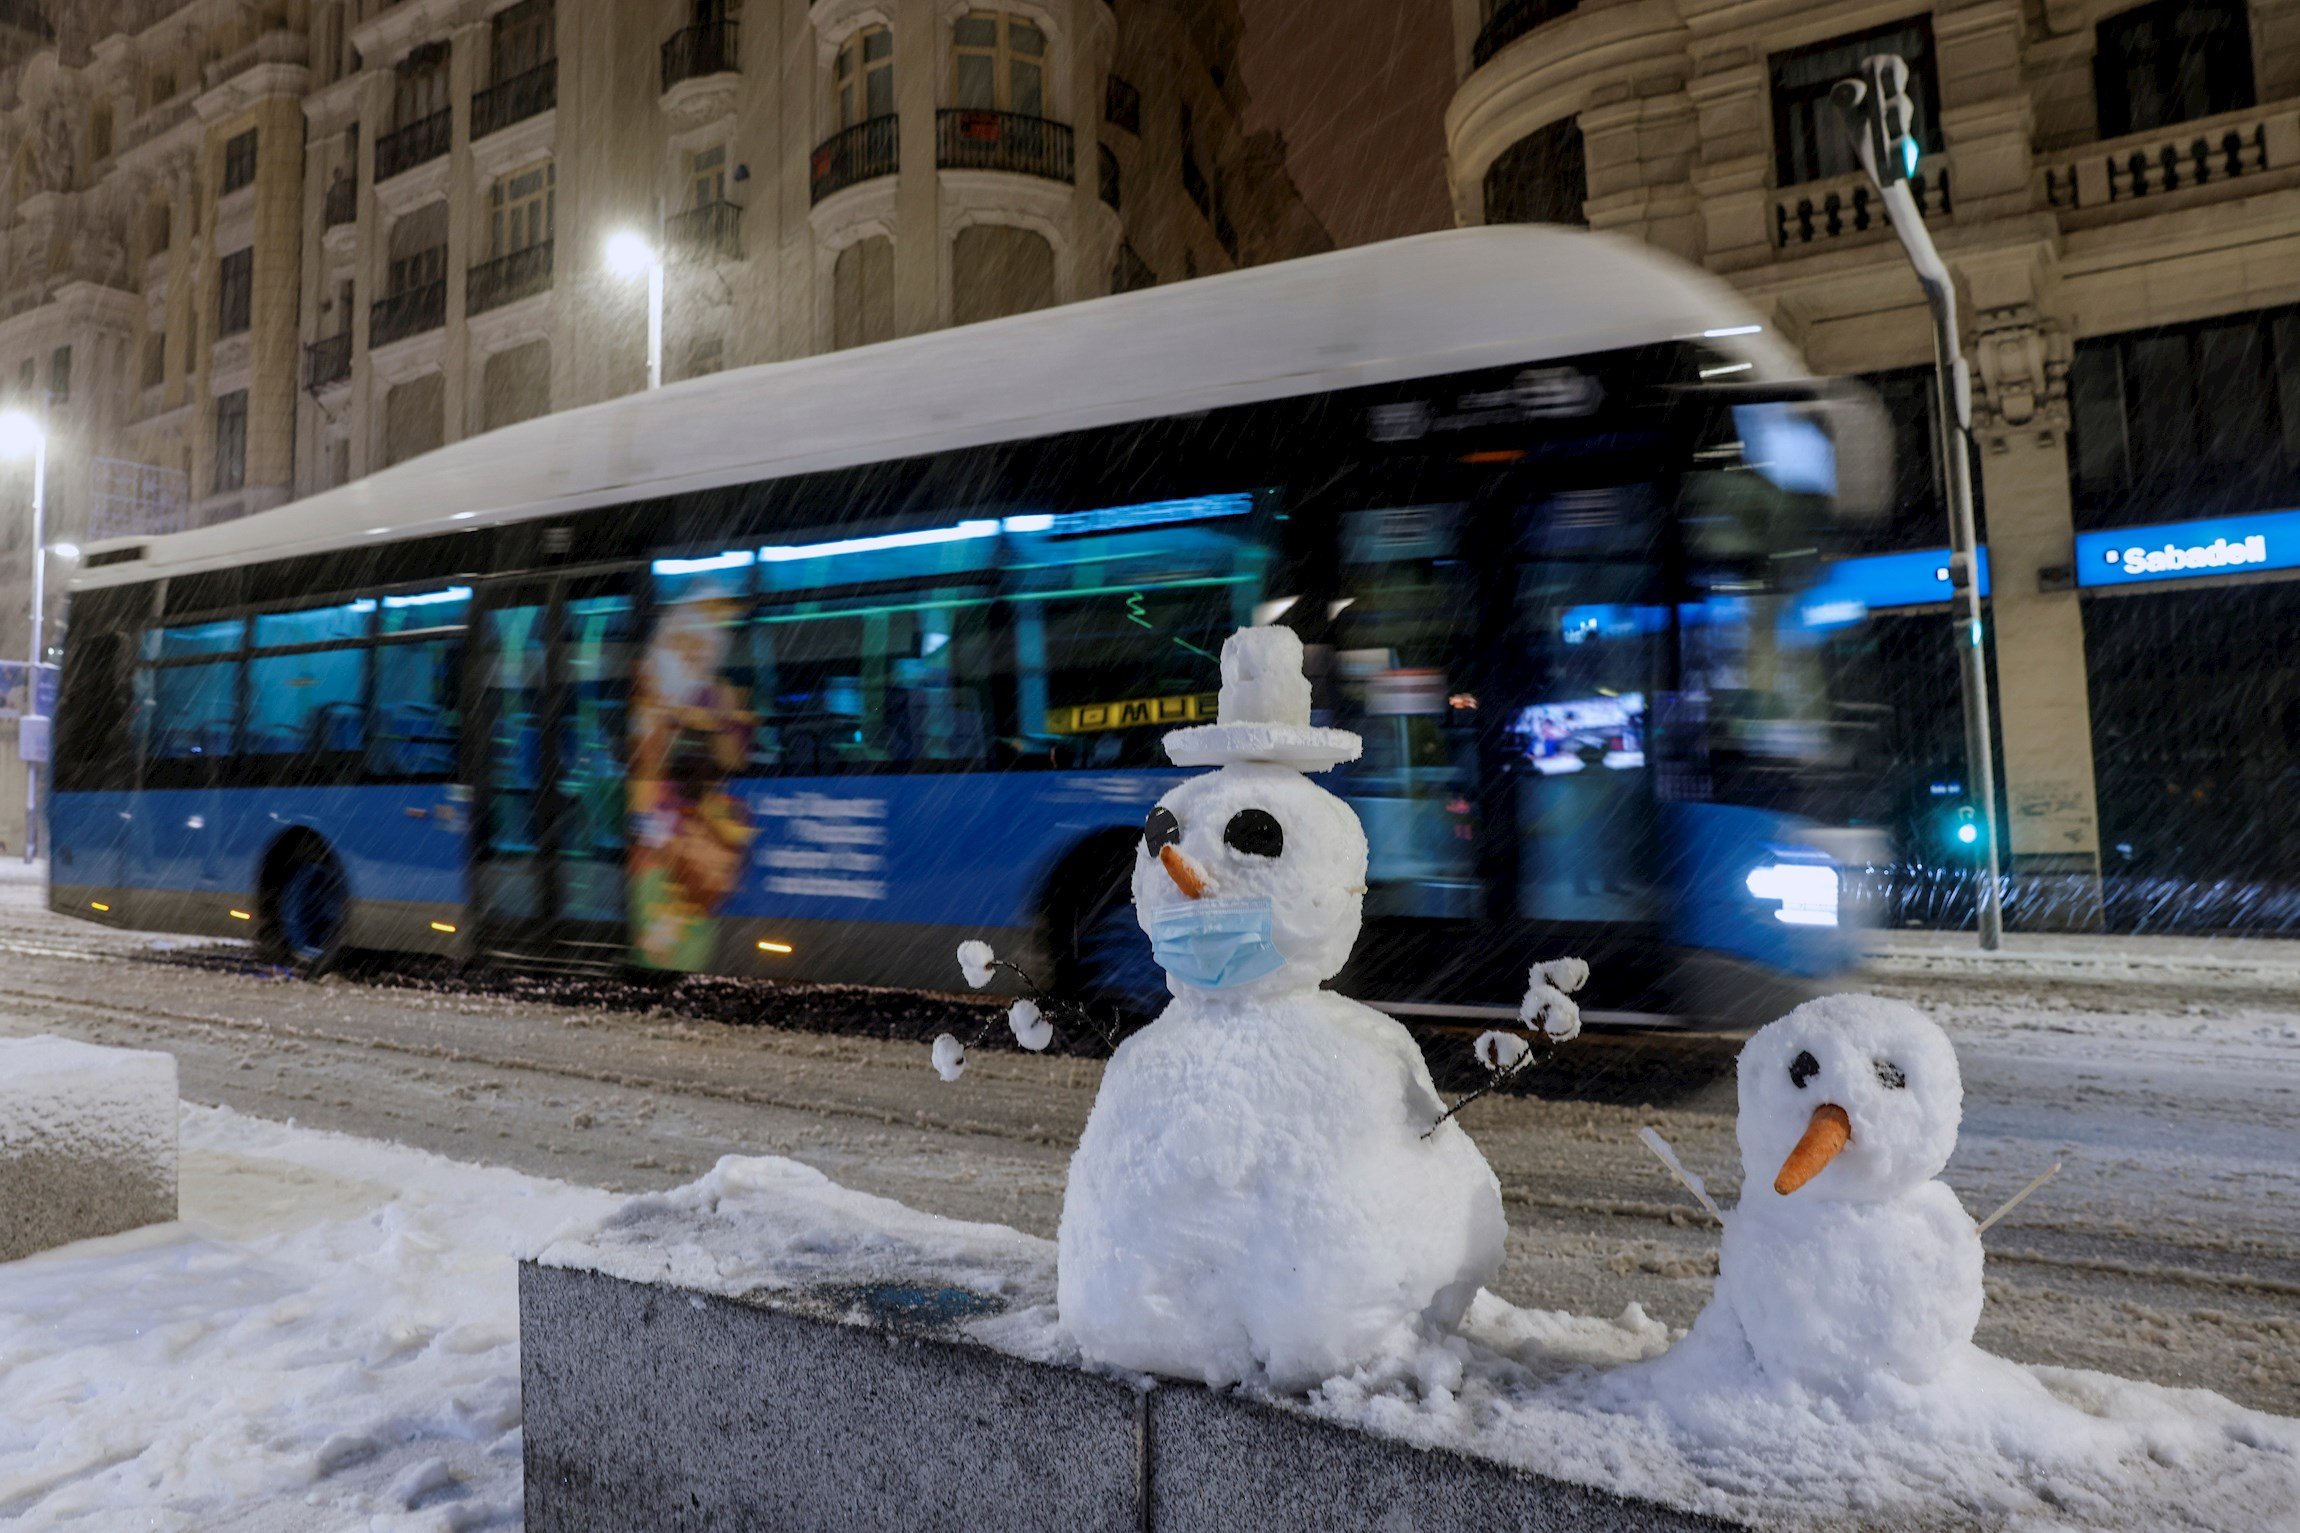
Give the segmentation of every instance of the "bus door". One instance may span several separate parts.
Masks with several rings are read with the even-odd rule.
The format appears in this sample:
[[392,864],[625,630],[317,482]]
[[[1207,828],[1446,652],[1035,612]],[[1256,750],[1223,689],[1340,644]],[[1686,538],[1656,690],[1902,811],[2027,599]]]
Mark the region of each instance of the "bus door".
[[472,897],[482,949],[613,964],[624,952],[625,733],[634,622],[632,584],[627,575],[593,575],[503,584],[484,592],[477,627],[477,695],[466,770],[475,787]]

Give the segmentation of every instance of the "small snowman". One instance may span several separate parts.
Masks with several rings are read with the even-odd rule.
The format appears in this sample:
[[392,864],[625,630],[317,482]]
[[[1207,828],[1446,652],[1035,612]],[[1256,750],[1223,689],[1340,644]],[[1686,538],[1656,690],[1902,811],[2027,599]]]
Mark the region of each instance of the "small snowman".
[[1961,1115],[1961,1079],[1953,1047],[1937,1025],[1909,1005],[1870,996],[1839,995],[1808,1002],[1756,1033],[1738,1057],[1738,1132],[1745,1177],[1739,1206],[1725,1222],[1716,1291],[1695,1332],[1737,1330],[1766,1379],[1843,1396],[1886,1378],[1924,1385],[1969,1350],[1983,1302],[1983,1251],[1977,1228],[1951,1189],[1938,1179],[1954,1147]]
[[1352,808],[1305,777],[1358,756],[1358,736],[1312,725],[1300,639],[1281,627],[1242,629],[1223,645],[1217,723],[1170,732],[1164,743],[1176,765],[1218,767],[1170,791],[1149,814],[1133,877],[1134,903],[1174,997],[1159,1017],[1116,1049],[1071,1165],[1058,1237],[1060,1318],[1088,1358],[1119,1367],[1222,1384],[1245,1380],[1296,1391],[1338,1374],[1429,1326],[1451,1329],[1501,1264],[1506,1223],[1496,1179],[1474,1144],[1445,1114],[1418,1045],[1391,1017],[1319,987],[1342,968],[1360,931],[1369,852]]

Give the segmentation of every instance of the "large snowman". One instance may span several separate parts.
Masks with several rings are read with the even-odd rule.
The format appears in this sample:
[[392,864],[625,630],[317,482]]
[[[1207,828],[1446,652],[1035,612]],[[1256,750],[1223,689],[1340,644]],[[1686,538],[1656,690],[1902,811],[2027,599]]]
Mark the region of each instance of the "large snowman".
[[1808,1002],[1756,1033],[1738,1058],[1738,1131],[1745,1178],[1738,1208],[1725,1222],[1716,1290],[1694,1331],[1712,1345],[1738,1339],[1766,1379],[1844,1396],[1890,1378],[1921,1386],[1969,1350],[1983,1302],[1983,1251],[1975,1225],[1951,1189],[1937,1179],[1954,1148],[1961,1115],[1961,1078],[1953,1047],[1936,1025],[1909,1005],[1870,996],[1841,995]]
[[1115,1051],[1071,1166],[1059,1233],[1060,1319],[1088,1357],[1116,1366],[1219,1384],[1244,1380],[1298,1390],[1349,1369],[1426,1326],[1451,1328],[1501,1264],[1506,1224],[1496,1179],[1473,1143],[1444,1112],[1417,1044],[1388,1016],[1319,987],[1341,969],[1360,931],[1368,846],[1354,811],[1304,776],[1358,756],[1356,735],[1313,726],[1299,638],[1281,627],[1242,629],[1223,646],[1218,722],[1169,733],[1165,748],[1177,765],[1219,767],[1172,790],[1149,814],[1133,877],[1134,903],[1174,997],[1160,1016]]

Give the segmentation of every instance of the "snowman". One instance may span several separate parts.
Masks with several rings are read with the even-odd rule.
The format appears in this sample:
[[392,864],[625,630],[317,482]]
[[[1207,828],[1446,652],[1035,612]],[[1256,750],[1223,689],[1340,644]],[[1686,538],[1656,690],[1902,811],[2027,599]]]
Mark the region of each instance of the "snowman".
[[1217,723],[1170,732],[1165,748],[1176,765],[1218,768],[1170,791],[1149,814],[1133,875],[1133,899],[1174,998],[1159,1017],[1116,1050],[1072,1162],[1059,1229],[1060,1319],[1089,1359],[1137,1371],[1294,1391],[1312,1386],[1432,1327],[1451,1329],[1501,1264],[1506,1224],[1497,1181],[1475,1145],[1445,1113],[1417,1044],[1394,1019],[1319,987],[1341,969],[1360,931],[1368,851],[1356,813],[1304,775],[1356,758],[1361,741],[1346,731],[1312,727],[1300,639],[1281,627],[1244,628],[1223,645]]
[[1807,1002],[1754,1035],[1738,1059],[1738,1132],[1745,1178],[1738,1208],[1724,1224],[1717,1289],[1694,1329],[1712,1344],[1737,1333],[1766,1379],[1843,1396],[1889,1378],[1921,1386],[1968,1351],[1983,1302],[1983,1252],[1977,1228],[1949,1187],[1937,1179],[1954,1147],[1961,1114],[1961,1081],[1954,1049],[1937,1025],[1908,1005],[1871,996],[1840,995]]

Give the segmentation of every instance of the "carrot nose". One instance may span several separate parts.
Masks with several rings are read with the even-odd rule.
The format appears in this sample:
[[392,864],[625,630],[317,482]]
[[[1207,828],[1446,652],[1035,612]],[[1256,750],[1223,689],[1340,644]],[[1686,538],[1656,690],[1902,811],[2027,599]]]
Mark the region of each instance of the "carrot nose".
[[1842,1108],[1834,1104],[1823,1104],[1815,1110],[1804,1134],[1784,1162],[1774,1184],[1775,1192],[1784,1196],[1794,1193],[1820,1173],[1849,1143],[1851,1136],[1850,1118]]
[[1177,847],[1169,845],[1160,849],[1159,860],[1182,893],[1192,900],[1200,898],[1206,890],[1206,881],[1203,875]]

